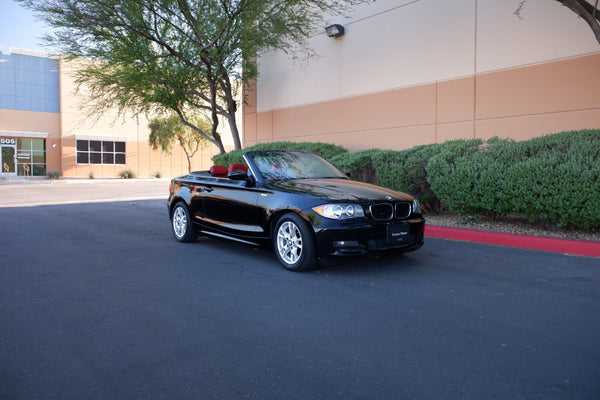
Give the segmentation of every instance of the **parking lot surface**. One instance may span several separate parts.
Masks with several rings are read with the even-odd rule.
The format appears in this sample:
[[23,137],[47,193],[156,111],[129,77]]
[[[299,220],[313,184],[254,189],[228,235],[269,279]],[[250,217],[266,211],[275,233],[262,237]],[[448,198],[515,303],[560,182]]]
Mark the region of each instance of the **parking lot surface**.
[[[422,249],[406,255],[329,259],[317,270],[303,274],[284,271],[271,251],[206,237],[187,245],[173,240],[164,203],[168,182],[150,182],[155,188],[117,183],[104,188],[83,184],[0,186],[0,399],[374,399],[598,399],[600,392],[600,271],[597,258],[429,238]],[[48,187],[72,188],[50,193]]]

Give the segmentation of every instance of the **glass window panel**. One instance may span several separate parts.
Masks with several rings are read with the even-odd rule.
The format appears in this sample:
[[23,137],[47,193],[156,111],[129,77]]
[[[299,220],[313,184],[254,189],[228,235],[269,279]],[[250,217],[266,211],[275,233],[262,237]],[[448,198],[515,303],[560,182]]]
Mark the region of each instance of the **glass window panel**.
[[31,151],[21,150],[20,149],[17,153],[17,161],[20,163],[27,162],[31,162],[31,156],[32,158]]
[[8,167],[8,172],[13,173],[15,172],[15,162],[14,158],[15,154],[15,150],[14,147],[7,147],[5,146],[1,148],[2,162],[1,170],[2,172],[6,172],[4,166],[5,163]]
[[114,164],[114,154],[112,153],[103,153],[103,164]]
[[45,150],[45,139],[32,139],[32,150]]
[[18,138],[17,143],[18,150],[19,149],[31,150],[31,139],[23,138]]
[[89,149],[89,142],[86,140],[77,140],[77,151],[88,151]]
[[[19,163],[17,167],[17,175],[20,176],[31,176],[32,172],[33,169],[31,164]],[[25,170],[25,166],[26,164],[29,168],[29,170],[27,173]]]
[[100,152],[101,150],[101,141],[90,141],[90,151]]
[[120,164],[125,165],[126,163],[126,156],[125,154],[121,154],[117,153],[116,155],[115,153],[115,164]]
[[93,164],[101,164],[102,162],[101,153],[92,153],[91,151],[90,156],[90,163]]
[[85,152],[77,152],[77,164],[88,164],[89,162],[89,153]]
[[110,141],[103,141],[102,144],[102,151],[105,152],[114,152],[114,142]]
[[115,142],[115,152],[120,153],[125,153],[126,151],[126,147],[125,142]]
[[33,175],[36,176],[45,176],[46,174],[46,166],[43,164],[34,164],[33,167]]
[[46,152],[40,151],[36,151],[32,152],[32,159],[33,163],[45,163],[46,161]]

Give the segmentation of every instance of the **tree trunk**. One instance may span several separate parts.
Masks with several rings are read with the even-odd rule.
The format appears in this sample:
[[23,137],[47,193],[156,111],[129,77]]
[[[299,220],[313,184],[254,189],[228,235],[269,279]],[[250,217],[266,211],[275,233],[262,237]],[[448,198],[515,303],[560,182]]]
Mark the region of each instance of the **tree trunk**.
[[234,97],[230,78],[228,74],[223,73],[219,83],[225,95],[227,103],[227,111],[226,115],[231,132],[234,143],[235,150],[241,150],[241,143],[236,119],[237,103]]
[[188,164],[188,172],[191,173],[192,171],[192,160],[190,155],[186,152],[186,156]]
[[228,124],[229,124],[234,143],[235,150],[239,150],[242,148],[236,119],[235,114],[228,113],[227,116]]

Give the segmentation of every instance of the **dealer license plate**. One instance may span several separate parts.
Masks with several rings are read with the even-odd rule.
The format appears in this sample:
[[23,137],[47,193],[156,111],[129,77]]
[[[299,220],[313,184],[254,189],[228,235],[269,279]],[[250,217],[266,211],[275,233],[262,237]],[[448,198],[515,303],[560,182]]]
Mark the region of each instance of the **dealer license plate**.
[[388,228],[388,236],[387,240],[389,244],[397,244],[407,242],[409,242],[411,238],[410,231],[410,226],[402,224],[403,225],[390,225]]

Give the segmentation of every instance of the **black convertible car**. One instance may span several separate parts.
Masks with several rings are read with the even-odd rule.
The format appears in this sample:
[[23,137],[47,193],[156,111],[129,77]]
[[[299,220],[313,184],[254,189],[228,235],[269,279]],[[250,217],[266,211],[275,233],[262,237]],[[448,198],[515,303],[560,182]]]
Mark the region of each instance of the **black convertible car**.
[[169,213],[175,238],[182,242],[193,242],[199,234],[213,235],[256,245],[272,244],[279,260],[285,268],[295,271],[309,270],[315,266],[319,257],[331,255],[352,255],[388,251],[408,252],[423,246],[424,221],[417,201],[412,196],[369,184],[353,181],[330,163],[315,154],[297,151],[252,151],[243,155],[246,164],[233,164],[228,167],[214,166],[208,171],[196,172],[172,180],[168,202]]

